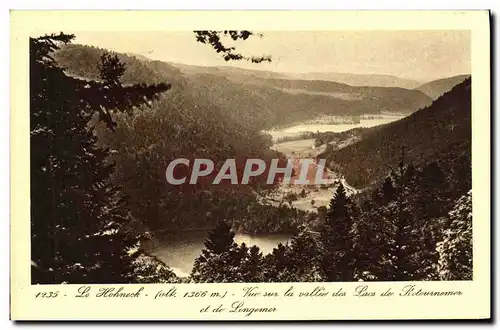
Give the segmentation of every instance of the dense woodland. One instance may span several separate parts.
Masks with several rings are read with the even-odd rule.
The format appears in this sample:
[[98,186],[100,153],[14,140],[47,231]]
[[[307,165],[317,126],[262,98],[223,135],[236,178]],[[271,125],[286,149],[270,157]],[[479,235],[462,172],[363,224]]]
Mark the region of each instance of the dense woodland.
[[332,168],[344,174],[348,182],[356,187],[361,188],[368,186],[384,178],[390,166],[398,162],[401,146],[405,145],[407,157],[417,164],[424,164],[430,161],[439,161],[448,174],[454,176],[453,181],[467,181],[471,174],[471,78],[468,78],[438,99],[429,106],[406,117],[401,120],[377,127],[365,129],[361,132],[362,139],[341,149],[328,152],[318,157],[327,158]]
[[[165,170],[168,163],[177,158],[208,158],[214,161],[217,170],[228,158],[236,159],[240,168],[247,158],[258,158],[266,160],[283,157],[269,149],[272,142],[269,136],[262,135],[255,126],[246,124],[244,119],[227,116],[227,108],[218,107],[205,97],[173,67],[161,62],[143,62],[134,57],[119,55],[120,60],[127,66],[121,81],[126,84],[142,83],[146,80],[153,83],[168,82],[173,88],[150,105],[125,114],[117,113],[114,117],[118,128],[113,133],[103,124],[97,125],[96,131],[101,146],[111,149],[109,160],[116,164],[112,179],[115,184],[119,185],[133,217],[141,220],[149,230],[167,229],[172,230],[213,227],[219,217],[233,220],[239,230],[250,233],[293,232],[305,213],[285,207],[269,207],[258,203],[254,190],[271,189],[258,182],[248,186],[215,186],[202,182],[196,185],[171,186],[165,181]],[[99,61],[104,51],[93,47],[68,45],[55,53],[55,58],[72,75],[89,79],[99,79]]]
[[[343,92],[367,93],[374,96],[371,102],[351,102],[355,110],[337,100],[333,111],[328,95],[288,93],[279,88],[302,89],[319,93],[328,84],[278,81],[241,84],[218,76],[186,75],[169,64],[157,61],[144,61],[132,56],[111,54],[98,48],[70,44],[73,36],[61,34],[30,39],[31,231],[32,283],[88,283],[235,282],[398,280],[466,280],[472,278],[472,240],[470,150],[470,79],[461,84],[426,108],[400,121],[359,135],[359,141],[332,153],[329,157],[350,182],[368,187],[361,195],[349,196],[340,184],[325,213],[318,215],[285,206],[260,205],[257,196],[275,188],[256,181],[243,188],[215,187],[203,184],[176,186],[168,185],[165,179],[165,165],[174,158],[211,158],[219,167],[226,158],[260,158],[266,160],[284,156],[270,149],[272,141],[259,131],[273,124],[284,124],[334,111],[362,113],[363,109],[382,107],[373,100],[385,100],[385,107],[401,108],[401,102],[410,102],[414,108],[429,101],[420,91],[396,102],[395,89],[357,88],[340,84]],[[177,278],[167,265],[141,248],[141,241],[157,230],[177,230],[215,226],[188,278]],[[256,246],[234,243],[235,232],[294,233],[290,245],[279,245],[271,254],[263,255]],[[240,105],[229,95],[242,92],[249,105]],[[424,137],[411,130],[427,131]],[[312,112],[302,114],[306,104]],[[312,233],[311,223],[319,224]]]
[[306,227],[302,227],[299,233],[293,237],[289,245],[280,245],[270,254],[263,256],[256,246],[237,245],[234,241],[234,233],[226,222],[220,222],[205,243],[205,249],[196,261],[190,279],[196,282],[308,282],[325,281],[329,282],[366,281],[472,280],[472,220],[471,193],[466,191],[459,199],[451,199],[450,184],[437,164],[433,163],[422,169],[401,163],[397,171],[388,176],[369,198],[365,198],[361,206],[346,195],[344,187],[340,185],[332,199],[320,233],[313,233]]

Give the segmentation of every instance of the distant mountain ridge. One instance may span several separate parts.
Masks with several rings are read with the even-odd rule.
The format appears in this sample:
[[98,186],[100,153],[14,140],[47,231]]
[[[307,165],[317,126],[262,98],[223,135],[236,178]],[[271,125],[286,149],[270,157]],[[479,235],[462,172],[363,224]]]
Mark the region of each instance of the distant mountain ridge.
[[268,78],[296,80],[319,80],[333,82],[355,86],[378,87],[398,87],[408,89],[414,89],[421,85],[421,82],[414,80],[398,77],[393,75],[377,74],[358,74],[330,72],[318,72],[296,73],[280,72],[251,69],[247,69],[225,66],[212,66],[207,67],[169,62],[172,65],[188,73],[204,73],[217,74],[229,76],[233,75],[242,74],[248,76],[263,78]]
[[229,77],[237,77],[243,75],[248,77],[261,78],[289,78],[286,74],[278,72],[252,69],[245,69],[236,67],[224,66],[203,66],[182,64],[173,62],[166,62],[173,66],[177,68],[183,72],[189,74],[211,74],[224,76]]
[[317,80],[333,81],[346,84],[353,86],[389,87],[397,87],[409,89],[414,89],[420,85],[419,81],[399,77],[391,75],[377,74],[355,74],[347,73],[325,72],[312,72],[310,73],[288,74],[289,77],[294,79]]
[[446,78],[438,79],[424,84],[420,86],[416,89],[421,91],[430,96],[434,100],[450,90],[456,85],[462,82],[470,76],[468,73],[463,75],[459,75]]
[[[231,120],[247,127],[251,130],[263,130],[301,122],[325,115],[353,116],[386,112],[409,114],[430,104],[433,100],[422,91],[396,87],[353,86],[343,83],[323,80],[293,79],[283,74],[269,71],[251,70],[229,67],[209,67],[174,64],[160,61],[144,60],[145,56],[133,54],[121,55],[127,66],[123,79],[123,83],[134,82],[152,83],[165,81],[173,85],[170,95],[183,96],[187,104],[192,102],[207,106],[212,105],[218,109]],[[93,47],[78,45],[68,45],[60,50],[57,55],[58,61],[72,73],[81,76],[99,76],[95,66],[100,60],[100,55],[104,50]]]
[[[381,87],[399,87],[399,88],[420,90],[434,99],[435,99],[450,89],[470,76],[470,74],[463,74],[450,77],[431,80],[424,83],[415,79],[405,78],[393,75],[385,74],[361,74],[334,72],[305,72],[301,73],[283,72],[243,68],[228,66],[204,66],[166,61],[165,62],[179,69],[184,73],[195,74],[203,73],[220,75],[229,77],[234,76],[243,75],[256,78],[277,79],[303,80],[335,82],[352,86]],[[150,58],[142,54],[126,53],[130,56],[133,56],[141,60],[150,61],[154,61]]]

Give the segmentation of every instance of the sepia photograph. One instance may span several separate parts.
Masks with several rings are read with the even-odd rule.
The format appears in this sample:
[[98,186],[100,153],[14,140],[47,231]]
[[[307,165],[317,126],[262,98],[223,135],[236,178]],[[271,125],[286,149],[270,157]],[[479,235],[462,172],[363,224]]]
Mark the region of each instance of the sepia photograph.
[[29,35],[30,224],[31,284],[224,283],[422,281],[473,281],[472,199],[471,38],[470,30],[366,30],[282,31],[252,30],[135,31],[55,31]]
[[10,25],[10,319],[18,321],[128,320],[201,321],[474,320],[492,319],[491,288],[491,94],[490,15],[489,11],[265,11],[13,10]]

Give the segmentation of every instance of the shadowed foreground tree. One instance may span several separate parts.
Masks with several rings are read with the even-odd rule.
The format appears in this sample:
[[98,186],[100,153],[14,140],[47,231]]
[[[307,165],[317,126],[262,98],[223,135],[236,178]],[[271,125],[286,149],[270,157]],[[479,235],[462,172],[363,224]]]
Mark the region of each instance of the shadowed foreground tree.
[[[437,163],[432,162],[420,168],[401,162],[399,168],[392,171],[390,175],[372,195],[370,205],[361,212],[359,219],[354,223],[355,241],[355,279],[370,280],[389,280],[393,281],[455,279],[467,279],[471,258],[468,251],[472,251],[472,242],[469,238],[470,233],[467,204],[463,200],[458,203],[461,207],[459,213],[450,202],[450,183]],[[453,275],[455,267],[464,267],[465,271]]]
[[444,231],[443,240],[437,243],[436,249],[439,257],[438,262],[438,270],[439,278],[443,280],[472,280],[472,251],[472,191],[469,192],[457,200],[454,207],[449,213],[450,222],[447,229]]
[[209,236],[205,242],[205,247],[202,251],[201,255],[196,259],[191,274],[191,279],[195,282],[223,283],[232,282],[262,282],[262,274],[265,267],[262,254],[257,246],[248,247],[244,242],[240,246],[234,242],[235,233],[232,231],[231,226],[228,221],[219,221],[214,230],[210,232]]
[[262,276],[263,258],[262,254],[257,246],[252,246],[248,249],[245,243],[241,243],[239,251],[241,259],[238,273],[239,273],[241,282],[262,282]]
[[284,245],[280,243],[272,252],[264,257],[264,266],[262,270],[262,277],[264,282],[312,282],[323,281],[321,269],[321,263],[319,259],[318,243],[306,226],[301,226],[298,233],[292,237],[289,244]]
[[264,282],[292,282],[292,277],[289,271],[290,261],[290,246],[279,243],[277,247],[273,249],[273,252],[269,254],[264,257],[264,264],[262,277]]
[[217,283],[226,282],[237,282],[238,276],[236,269],[239,265],[239,247],[234,241],[235,233],[232,231],[229,223],[225,221],[219,221],[214,230],[210,233],[208,238],[205,242],[205,247],[202,251],[201,255],[196,259],[192,270],[191,277],[195,282],[213,282]]
[[118,83],[123,70],[114,71],[119,64],[103,61],[104,82],[78,79],[66,75],[63,69],[59,68],[51,56],[60,44],[69,43],[75,36],[62,34],[30,38],[30,131],[31,153],[31,248],[32,264],[36,265],[32,277],[32,283],[114,283],[134,281],[134,257],[128,250],[137,243],[138,235],[127,227],[127,215],[121,211],[121,202],[117,197],[117,191],[108,181],[114,166],[105,163],[109,151],[96,146],[96,138],[88,124],[94,112],[113,129],[115,125],[111,117],[112,111],[130,111],[133,107],[147,104],[169,88],[168,84],[123,86]]
[[353,237],[352,228],[356,215],[356,206],[347,195],[343,184],[339,184],[334,196],[331,200],[324,227],[321,233],[322,249],[322,268],[326,281],[349,281],[353,279],[355,257],[353,249]]

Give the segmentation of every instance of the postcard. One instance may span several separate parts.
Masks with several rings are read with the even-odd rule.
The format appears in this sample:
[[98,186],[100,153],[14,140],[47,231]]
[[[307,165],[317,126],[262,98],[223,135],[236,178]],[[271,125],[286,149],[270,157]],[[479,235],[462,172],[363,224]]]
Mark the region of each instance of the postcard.
[[364,320],[485,319],[491,318],[490,65],[490,13],[486,11],[11,11],[11,320]]

